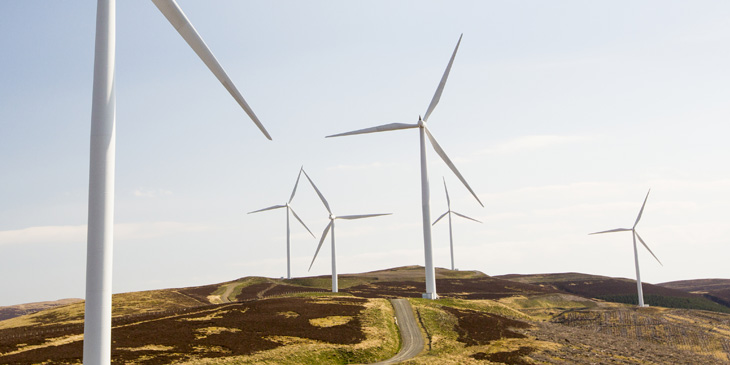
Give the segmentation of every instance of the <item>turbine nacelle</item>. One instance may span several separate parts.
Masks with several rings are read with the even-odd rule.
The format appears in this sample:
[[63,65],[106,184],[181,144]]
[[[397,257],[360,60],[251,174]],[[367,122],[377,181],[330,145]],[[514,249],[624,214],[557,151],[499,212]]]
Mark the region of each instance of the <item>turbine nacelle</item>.
[[657,261],[660,265],[664,266],[661,262],[644,241],[635,229],[639,222],[643,214],[644,209],[650,192],[650,188],[646,196],[639,213],[634,224],[631,228],[619,228],[610,230],[591,233],[589,235],[609,233],[620,232],[626,232],[630,231],[634,237],[639,239],[639,241],[649,252]]

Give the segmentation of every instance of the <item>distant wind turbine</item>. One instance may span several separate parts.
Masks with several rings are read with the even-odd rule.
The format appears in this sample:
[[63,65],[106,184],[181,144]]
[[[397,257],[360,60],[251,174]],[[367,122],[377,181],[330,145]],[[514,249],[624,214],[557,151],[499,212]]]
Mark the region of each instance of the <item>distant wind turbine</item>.
[[[111,357],[112,257],[113,248],[115,151],[116,110],[115,83],[116,0],[98,0],[97,7],[90,146],[90,171],[87,246],[86,293],[83,353],[83,362],[88,365],[109,364]],[[224,86],[267,138],[272,139],[202,39],[174,0],[151,0]]]
[[635,229],[641,218],[650,192],[650,189],[647,194],[634,224],[631,228],[620,228],[604,231],[592,233],[589,235],[617,232],[624,232],[628,231],[632,232],[635,263],[636,272],[639,307],[645,307],[644,302],[642,286],[640,275],[639,264],[636,241],[637,237],[641,243],[658,262],[663,266],[660,260],[654,254]]
[[312,186],[323,203],[329,214],[330,223],[326,227],[323,233],[309,268],[310,271],[313,265],[325,239],[329,231],[332,230],[331,239],[331,254],[332,276],[332,292],[334,293],[338,292],[338,281],[336,263],[335,236],[335,220],[339,219],[350,220],[366,218],[393,214],[392,213],[359,215],[337,216],[333,214],[327,201],[308,175],[303,171]]
[[421,296],[428,299],[437,299],[435,276],[435,271],[433,263],[431,231],[430,198],[425,142],[426,136],[436,152],[471,193],[483,208],[482,203],[430,132],[427,126],[426,122],[439,101],[449,74],[463,34],[459,39],[446,69],[423,119],[419,116],[418,122],[414,124],[394,123],[328,136],[333,137],[353,135],[413,128],[419,128],[420,144],[421,184],[422,200],[422,221],[424,241],[425,267],[426,292]]
[[474,219],[459,213],[451,210],[450,200],[448,190],[445,182],[445,178],[443,178],[445,191],[447,200],[447,204],[448,210],[437,219],[432,225],[434,225],[443,218],[448,215],[449,227],[450,248],[451,258],[451,270],[455,270],[454,259],[454,248],[453,244],[452,223],[452,213],[458,216],[475,222],[482,223],[481,221]]
[[287,234],[286,236],[287,274],[287,279],[291,279],[290,254],[290,234],[289,213],[291,213],[302,225],[310,234],[314,238],[316,238],[311,231],[295,212],[291,204],[291,203],[294,198],[301,175],[303,171],[303,168],[301,168],[299,173],[293,190],[290,197],[286,204],[282,205],[277,205],[262,209],[250,212],[248,214],[283,208],[286,208],[286,230]]

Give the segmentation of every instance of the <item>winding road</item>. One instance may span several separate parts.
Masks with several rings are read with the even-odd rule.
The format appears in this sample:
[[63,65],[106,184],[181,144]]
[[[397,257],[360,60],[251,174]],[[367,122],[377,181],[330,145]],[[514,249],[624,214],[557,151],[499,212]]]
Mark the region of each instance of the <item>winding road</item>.
[[391,364],[401,362],[412,358],[419,354],[424,349],[424,341],[419,327],[410,304],[407,299],[390,299],[395,310],[395,314],[397,322],[401,334],[402,344],[401,349],[394,357],[376,364]]

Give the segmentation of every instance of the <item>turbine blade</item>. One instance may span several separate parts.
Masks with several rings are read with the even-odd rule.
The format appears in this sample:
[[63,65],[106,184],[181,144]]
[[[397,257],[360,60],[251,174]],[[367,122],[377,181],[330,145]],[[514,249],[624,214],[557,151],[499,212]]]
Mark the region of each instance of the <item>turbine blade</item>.
[[318,195],[329,213],[332,214],[331,210],[328,203],[324,197],[316,186],[306,172],[302,169],[301,171],[303,172]]
[[648,246],[636,231],[633,232],[637,235],[636,236],[642,244],[661,265],[663,266],[663,265],[659,259],[656,256],[650,249]]
[[447,187],[445,181],[445,177],[442,176],[442,177],[444,184],[445,191],[447,200],[447,206],[450,211],[450,199]]
[[249,214],[275,209],[283,208],[287,206],[285,205],[276,205],[274,206],[273,206],[250,212],[246,213]]
[[619,228],[615,229],[604,231],[596,232],[588,234],[590,235],[599,234],[616,232],[631,231],[632,231],[632,229],[624,228]]
[[636,220],[634,225],[633,227],[635,228],[642,216],[644,208],[648,199],[649,194],[650,192],[650,188],[646,196]]
[[329,221],[331,222],[326,226],[325,230],[324,230],[313,259],[308,270],[309,271],[313,265],[320,250],[324,241],[325,241],[327,235],[333,223],[333,221]]
[[480,221],[473,218],[471,218],[462,214],[455,212],[451,212],[454,213],[456,215],[466,219],[474,221],[480,223],[484,223]]
[[306,225],[295,212],[291,206],[289,207],[293,215],[312,236],[314,238],[316,238],[309,228]]
[[272,139],[269,134],[226,73],[206,44],[174,0],[152,0],[157,7],[194,51],[243,109],[265,136],[270,140]]
[[382,214],[375,214],[357,215],[337,216],[336,219],[342,219],[349,220],[365,218],[374,217],[379,216],[390,215],[393,213],[386,213]]
[[417,128],[419,124],[394,123],[368,128],[358,130],[349,132],[326,136],[325,138],[344,136],[371,133],[387,131],[406,129]]
[[448,211],[443,214],[437,219],[433,222],[432,226],[434,225],[449,213],[449,211]]
[[296,180],[296,182],[292,192],[289,200],[288,203],[291,203],[295,195],[300,178],[303,170],[303,165],[300,169],[300,171]]
[[445,153],[428,129],[424,127],[424,131],[425,131],[434,149],[441,158],[475,198],[482,207],[484,206],[472,189],[458,170],[453,163]]
[[439,101],[452,66],[462,38],[464,33],[462,33],[453,52],[453,53],[446,69],[439,84],[431,102],[424,116],[423,121],[427,121],[430,115],[438,103]]

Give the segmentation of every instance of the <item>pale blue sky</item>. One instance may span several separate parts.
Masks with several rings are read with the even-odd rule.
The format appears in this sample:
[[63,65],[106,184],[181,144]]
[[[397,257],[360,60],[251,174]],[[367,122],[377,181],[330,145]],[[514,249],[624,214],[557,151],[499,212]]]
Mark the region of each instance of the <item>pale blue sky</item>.
[[[284,211],[245,215],[250,211],[287,201],[300,165],[304,165],[337,214],[393,212],[392,216],[340,223],[337,227],[338,268],[344,273],[423,263],[417,133],[412,130],[330,139],[323,136],[392,122],[413,123],[425,112],[460,33],[465,34],[441,101],[428,122],[432,132],[486,205],[482,209],[429,148],[433,219],[447,209],[440,178],[445,175],[455,210],[483,221],[483,225],[455,219],[456,267],[496,274],[576,271],[611,276],[634,277],[630,234],[586,236],[590,232],[632,225],[647,190],[653,188],[638,231],[665,265],[661,267],[641,249],[642,279],[651,283],[694,278],[730,277],[726,262],[730,254],[730,173],[727,168],[730,107],[730,4],[723,1],[390,2],[291,1],[261,2],[179,0],[180,4],[273,137],[267,141],[149,0],[118,1],[117,60],[117,188],[114,292],[207,284],[252,275],[279,277],[286,274]],[[83,296],[95,1],[0,1],[0,276],[0,305]],[[329,247],[324,247],[310,274],[306,271],[317,244],[301,227],[293,226],[293,276],[329,274]],[[293,204],[317,237],[327,223],[325,211],[310,188],[303,185]],[[435,265],[449,266],[447,225],[434,226]]]

